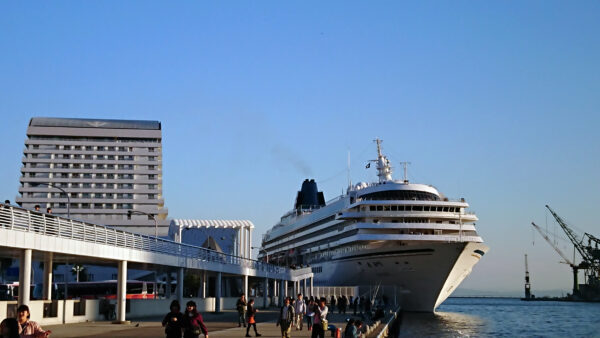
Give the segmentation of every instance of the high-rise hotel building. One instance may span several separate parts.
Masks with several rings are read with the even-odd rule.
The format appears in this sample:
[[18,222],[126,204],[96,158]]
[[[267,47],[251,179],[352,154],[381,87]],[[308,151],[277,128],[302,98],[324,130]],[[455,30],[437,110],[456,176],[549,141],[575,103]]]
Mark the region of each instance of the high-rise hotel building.
[[116,120],[62,118],[32,118],[28,126],[24,152],[22,174],[17,202],[21,206],[32,209],[38,204],[45,211],[49,206],[55,214],[67,215],[68,198],[59,188],[67,192],[70,198],[70,217],[99,224],[115,226],[131,231],[154,234],[155,224],[151,216],[129,211],[141,211],[155,216],[159,227],[159,235],[166,235],[169,223],[162,193],[162,160],[161,123],[157,121]]

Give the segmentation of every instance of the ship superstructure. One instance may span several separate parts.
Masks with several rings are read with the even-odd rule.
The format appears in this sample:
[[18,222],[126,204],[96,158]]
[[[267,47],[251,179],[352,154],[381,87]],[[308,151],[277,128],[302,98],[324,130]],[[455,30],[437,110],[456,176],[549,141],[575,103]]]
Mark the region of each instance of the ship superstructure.
[[404,310],[431,312],[447,298],[470,272],[472,268],[489,249],[475,230],[476,215],[465,210],[470,206],[464,199],[450,200],[431,185],[410,183],[405,176],[403,180],[394,180],[389,160],[382,153],[381,140],[376,140],[378,159],[371,161],[376,164],[379,181],[372,183],[359,183],[349,187],[345,194],[327,202],[318,190],[315,180],[305,180],[297,196],[294,209],[282,216],[279,222],[263,236],[264,259],[267,253],[271,263],[294,266],[307,265],[313,267],[315,285],[356,286],[366,287],[373,286],[393,288]]

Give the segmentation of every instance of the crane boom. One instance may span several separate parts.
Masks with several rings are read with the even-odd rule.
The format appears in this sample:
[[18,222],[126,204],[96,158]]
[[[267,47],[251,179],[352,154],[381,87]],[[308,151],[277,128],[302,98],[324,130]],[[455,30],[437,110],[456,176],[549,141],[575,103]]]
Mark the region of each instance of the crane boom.
[[533,222],[531,223],[540,234],[554,249],[565,261],[568,264],[572,267],[573,267],[577,266],[569,259],[567,257],[551,240],[543,231],[540,227]]
[[574,232],[567,226],[566,222],[547,205],[546,207],[551,213],[557,222],[561,227],[567,235],[577,250],[585,261],[593,261],[592,256],[591,258],[581,241],[577,239]]

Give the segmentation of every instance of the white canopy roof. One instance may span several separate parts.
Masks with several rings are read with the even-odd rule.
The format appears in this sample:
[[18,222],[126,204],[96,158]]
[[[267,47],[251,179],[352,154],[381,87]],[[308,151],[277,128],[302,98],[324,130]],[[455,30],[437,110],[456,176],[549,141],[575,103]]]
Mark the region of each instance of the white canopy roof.
[[182,228],[200,228],[204,227],[227,228],[249,228],[251,229],[255,227],[252,222],[248,220],[208,220],[186,219],[173,219],[170,224],[170,229],[171,227]]

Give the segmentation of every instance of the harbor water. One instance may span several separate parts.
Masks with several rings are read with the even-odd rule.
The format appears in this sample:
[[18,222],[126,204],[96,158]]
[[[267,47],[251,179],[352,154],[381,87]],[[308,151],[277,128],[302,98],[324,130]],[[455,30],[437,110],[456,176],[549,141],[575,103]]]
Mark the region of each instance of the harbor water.
[[600,337],[600,303],[585,303],[550,301],[540,301],[526,302],[516,298],[449,298],[440,306],[434,314],[416,313],[403,313],[400,337]]

